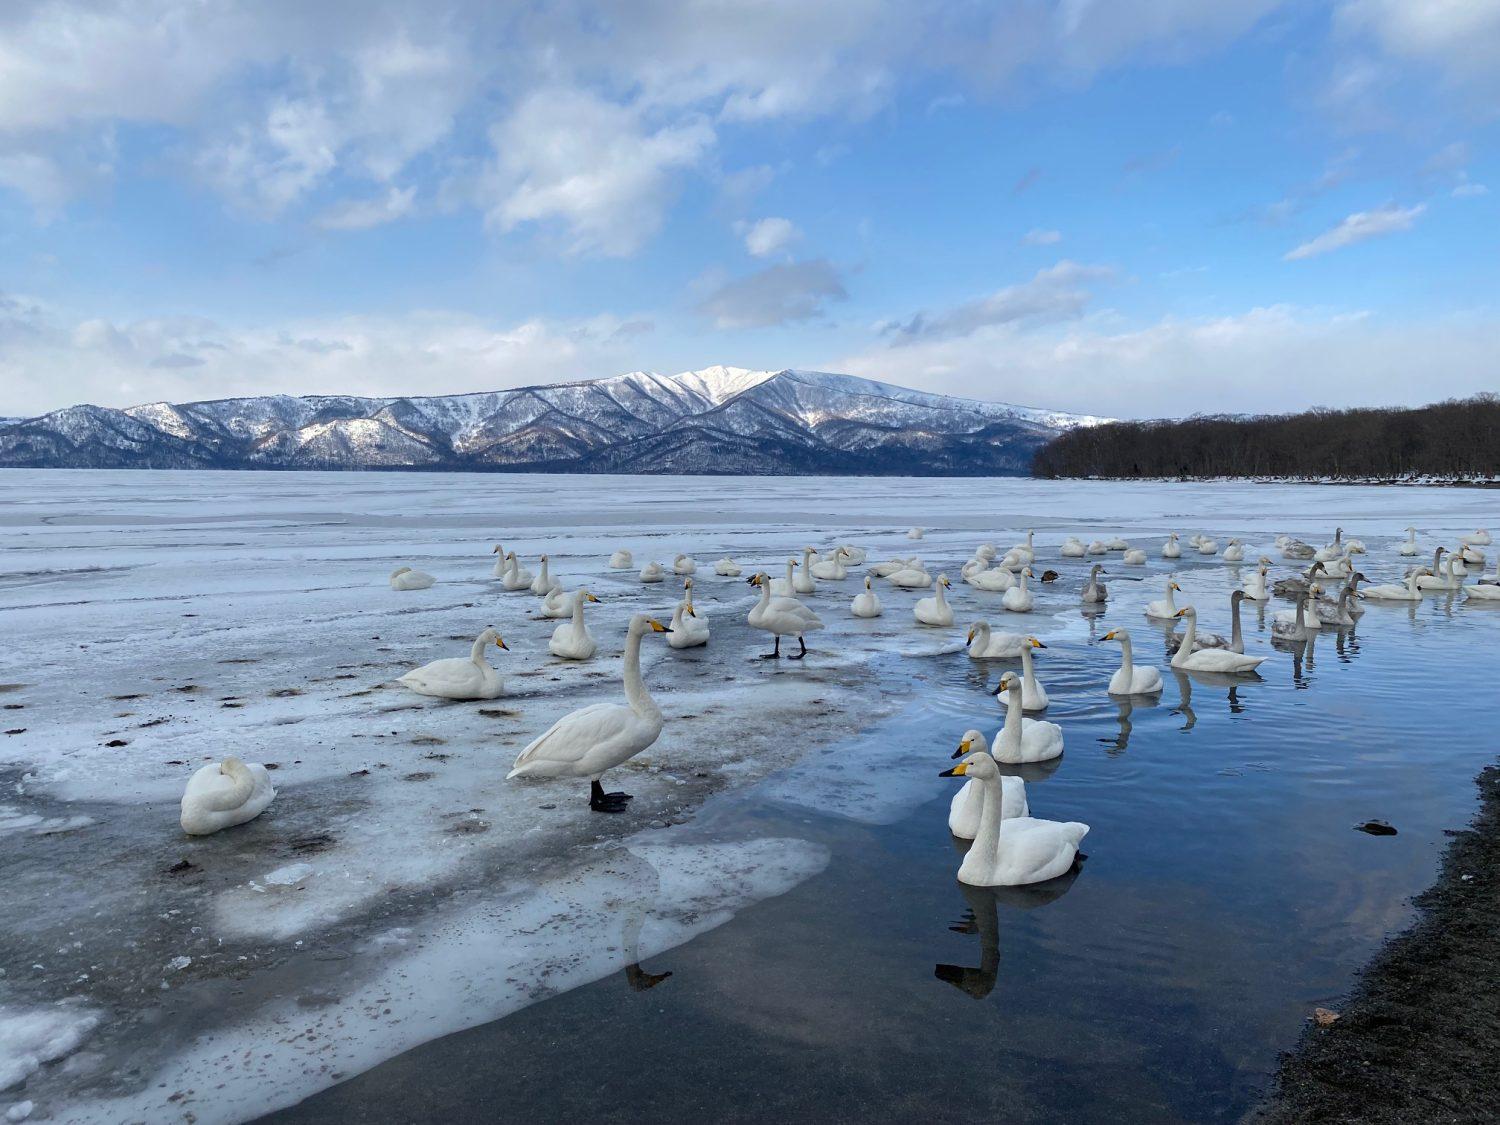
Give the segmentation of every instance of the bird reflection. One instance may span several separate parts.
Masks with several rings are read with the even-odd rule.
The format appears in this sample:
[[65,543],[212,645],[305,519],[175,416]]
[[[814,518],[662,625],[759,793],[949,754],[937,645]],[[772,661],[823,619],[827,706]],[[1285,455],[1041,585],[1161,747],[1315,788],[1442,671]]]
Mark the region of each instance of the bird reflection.
[[615,903],[615,911],[621,922],[621,951],[627,962],[624,973],[628,987],[635,992],[645,992],[657,986],[673,975],[671,971],[652,973],[641,965],[641,936],[645,923],[654,910],[661,893],[660,874],[656,866],[638,852],[623,848],[617,856],[611,856],[611,864],[627,881]]
[[[1066,894],[1079,874],[1080,867],[1076,863],[1067,873],[1044,883],[1010,887],[976,887],[961,883],[957,884],[966,902],[966,909],[959,920],[949,925],[951,932],[967,935],[977,935],[980,940],[980,964],[976,967],[939,963],[934,966],[934,976],[976,999],[983,999],[991,993],[997,983],[1000,961],[998,907],[1002,905],[1019,909],[1034,909],[1052,903]],[[955,838],[955,845],[960,854],[965,853],[972,842]]]
[[1106,752],[1110,757],[1127,751],[1133,727],[1132,716],[1136,709],[1147,709],[1159,706],[1160,700],[1158,695],[1151,696],[1110,696],[1111,702],[1115,703],[1117,710],[1118,733],[1116,737],[1097,739],[1101,744],[1108,748]]
[[1171,670],[1179,690],[1180,701],[1178,706],[1172,710],[1171,714],[1183,716],[1185,721],[1180,731],[1190,731],[1196,724],[1196,715],[1192,707],[1192,682],[1190,678],[1185,672],[1175,668]]

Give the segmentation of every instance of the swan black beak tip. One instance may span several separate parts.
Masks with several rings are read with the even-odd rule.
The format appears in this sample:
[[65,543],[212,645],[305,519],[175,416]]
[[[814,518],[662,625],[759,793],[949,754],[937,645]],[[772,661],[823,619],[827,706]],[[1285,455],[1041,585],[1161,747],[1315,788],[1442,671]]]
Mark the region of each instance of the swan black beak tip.
[[956,768],[951,768],[941,772],[939,776],[945,777],[956,776]]

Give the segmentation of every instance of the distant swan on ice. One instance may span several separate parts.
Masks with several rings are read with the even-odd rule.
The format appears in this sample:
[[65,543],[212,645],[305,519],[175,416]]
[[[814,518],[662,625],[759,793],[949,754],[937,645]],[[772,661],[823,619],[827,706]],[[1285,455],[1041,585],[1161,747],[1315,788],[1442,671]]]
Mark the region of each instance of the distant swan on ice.
[[271,804],[276,795],[265,766],[260,764],[246,764],[232,755],[221,763],[205,765],[190,777],[181,801],[180,821],[183,831],[191,835],[207,835],[248,821],[256,817]]

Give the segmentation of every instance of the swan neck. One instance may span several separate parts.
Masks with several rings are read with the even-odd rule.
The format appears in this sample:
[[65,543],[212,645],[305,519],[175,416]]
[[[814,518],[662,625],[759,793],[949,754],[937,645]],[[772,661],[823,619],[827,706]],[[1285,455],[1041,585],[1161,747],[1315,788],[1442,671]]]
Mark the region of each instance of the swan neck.
[[1233,651],[1240,653],[1244,651],[1241,617],[1241,598],[1231,598],[1231,612],[1232,626],[1231,647]]
[[1133,655],[1132,642],[1129,636],[1120,636],[1122,651],[1122,668],[1125,672],[1127,679],[1133,677]]
[[207,797],[204,803],[211,811],[224,812],[239,808],[250,798],[254,789],[254,778],[246,766],[237,760],[226,760],[220,767],[221,774],[230,778],[233,786],[229,790],[212,794]]
[[628,703],[636,713],[645,717],[659,717],[660,713],[645,685],[640,666],[640,654],[642,633],[632,629],[628,635],[624,658],[623,676],[625,693]]
[[1020,683],[1015,683],[1007,692],[1007,709],[1001,735],[996,743],[1004,743],[1009,749],[1016,749],[1020,747],[1022,731],[1022,692]]
[[980,823],[972,848],[987,861],[993,862],[997,854],[1004,814],[1003,803],[1003,784],[1000,777],[986,777],[976,779],[980,782],[982,797]]
[[572,624],[575,630],[581,632],[585,629],[584,618],[584,609],[585,597],[580,593],[575,596],[572,617]]
[[484,650],[489,641],[482,635],[474,641],[471,650],[471,660],[475,665],[484,666]]

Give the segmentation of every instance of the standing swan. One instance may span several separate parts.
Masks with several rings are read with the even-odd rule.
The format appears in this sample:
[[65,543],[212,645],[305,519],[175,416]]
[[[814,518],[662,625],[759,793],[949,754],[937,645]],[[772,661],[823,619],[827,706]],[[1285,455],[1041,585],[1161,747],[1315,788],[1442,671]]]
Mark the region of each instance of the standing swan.
[[646,632],[668,632],[667,627],[640,613],[629,622],[623,667],[626,704],[600,703],[568,713],[521,751],[507,777],[586,778],[591,780],[589,807],[596,812],[622,813],[632,796],[623,792],[605,793],[600,782],[601,775],[652,745],[660,735],[664,718],[647,690],[640,669],[640,643]]
[[1002,607],[1007,611],[1022,613],[1028,612],[1034,607],[1034,596],[1028,589],[1027,580],[1033,576],[1033,570],[1029,566],[1021,570],[1017,584],[1006,591],[1002,598]]
[[784,597],[772,597],[768,577],[763,573],[758,573],[747,581],[760,589],[760,601],[749,611],[747,622],[752,627],[772,633],[776,637],[772,654],[763,654],[763,659],[780,658],[779,645],[782,635],[796,636],[801,650],[789,659],[801,659],[807,654],[804,633],[824,628],[823,623],[812,611],[794,598]]
[[1163,684],[1158,669],[1151,666],[1135,667],[1130,634],[1125,629],[1115,629],[1104,635],[1102,641],[1119,641],[1122,648],[1122,664],[1109,680],[1108,694],[1121,696],[1157,694],[1162,690]]
[[445,658],[430,662],[399,677],[398,681],[419,694],[455,700],[495,699],[503,693],[503,680],[484,658],[485,648],[492,643],[504,650],[509,650],[496,630],[488,628],[475,639],[469,658]]
[[1022,678],[1010,671],[1001,678],[999,690],[1006,693],[1006,717],[1000,732],[997,736],[993,754],[996,761],[1008,764],[1024,764],[1050,760],[1063,754],[1063,736],[1061,727],[1052,722],[1023,718],[1024,707]]
[[410,567],[403,566],[393,571],[389,578],[389,583],[392,589],[400,591],[407,591],[425,589],[431,587],[436,580],[429,574],[414,570]]
[[872,579],[867,575],[864,580],[864,591],[853,598],[851,605],[851,614],[857,618],[873,618],[881,616],[883,612],[883,607],[878,597],[872,589]]
[[181,801],[180,822],[184,833],[197,836],[207,835],[251,820],[265,810],[276,796],[276,790],[271,786],[268,771],[263,764],[244,764],[239,758],[230,756],[221,763],[205,765],[195,772],[188,782]]
[[599,602],[598,598],[584,590],[578,590],[572,596],[571,620],[558,625],[549,640],[548,649],[551,654],[561,659],[584,661],[591,659],[597,651],[597,643],[585,624],[583,607],[585,602]]
[[675,609],[667,639],[668,645],[675,649],[705,646],[710,638],[710,629],[706,619],[697,613],[692,600],[693,580],[687,577],[684,581],[684,597]]
[[936,581],[934,597],[918,599],[913,610],[914,618],[918,624],[936,627],[950,627],[954,621],[954,614],[952,608],[946,601],[946,591],[950,583],[945,575],[939,575]]
[[[983,804],[983,787],[974,779],[970,779],[955,795],[951,803],[948,824],[951,835],[963,839],[972,839],[978,834]],[[1003,813],[1007,817],[1026,817],[1029,813],[1024,781],[1020,777],[1002,776]],[[980,731],[972,729],[965,732],[957,750],[960,755],[989,752],[988,742]]]
[[1187,628],[1180,646],[1170,661],[1171,667],[1183,670],[1230,673],[1246,673],[1254,670],[1266,658],[1248,656],[1228,649],[1216,648],[1195,649],[1196,637],[1196,610],[1189,606],[1178,611],[1177,617],[1186,617]]
[[984,797],[979,826],[973,843],[962,862],[957,875],[959,881],[974,886],[1014,886],[1044,882],[1067,873],[1076,861],[1079,844],[1090,828],[1081,822],[1056,822],[1028,817],[1007,818],[998,766],[989,755],[973,754],[951,769],[943,772],[941,776],[971,776],[983,786]]

